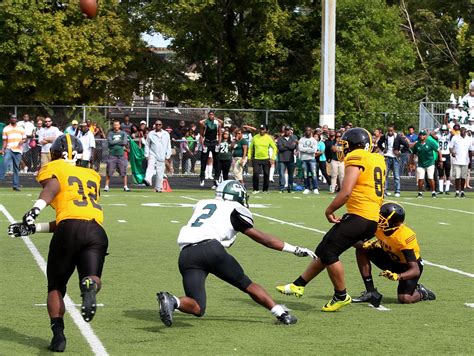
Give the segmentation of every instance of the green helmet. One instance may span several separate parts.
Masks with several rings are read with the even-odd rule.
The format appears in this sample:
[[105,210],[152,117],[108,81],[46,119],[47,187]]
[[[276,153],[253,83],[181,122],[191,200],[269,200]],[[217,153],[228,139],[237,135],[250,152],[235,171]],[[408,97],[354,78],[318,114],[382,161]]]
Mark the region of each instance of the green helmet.
[[234,201],[238,202],[244,206],[248,208],[248,196],[247,192],[245,188],[239,181],[235,180],[226,180],[221,182],[216,189],[216,198],[224,200]]

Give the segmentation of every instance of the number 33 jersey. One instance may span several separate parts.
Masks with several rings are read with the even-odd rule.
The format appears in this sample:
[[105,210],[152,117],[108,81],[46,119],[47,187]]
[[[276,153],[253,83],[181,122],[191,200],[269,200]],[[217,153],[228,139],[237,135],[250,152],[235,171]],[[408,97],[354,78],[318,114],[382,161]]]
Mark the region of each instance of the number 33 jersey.
[[61,159],[57,159],[49,163],[42,167],[36,178],[38,182],[53,178],[57,179],[60,186],[60,190],[50,205],[56,210],[56,223],[66,219],[71,219],[94,220],[100,224],[103,222],[103,212],[101,207],[98,203],[99,199],[100,177],[96,172],[91,169],[74,166]]
[[217,240],[226,248],[230,247],[234,242],[238,232],[245,232],[246,229],[253,227],[252,213],[238,202],[215,199],[200,200],[195,206],[193,214],[191,218],[185,226],[181,228],[177,242],[181,249],[190,244],[194,244],[204,240],[213,239]]
[[345,159],[345,166],[353,166],[360,167],[361,171],[355,186],[346,204],[348,213],[354,214],[362,217],[366,219],[378,222],[380,208],[384,198],[384,191],[386,172],[386,164],[383,156],[376,153],[371,153],[362,149],[357,149],[348,153]]

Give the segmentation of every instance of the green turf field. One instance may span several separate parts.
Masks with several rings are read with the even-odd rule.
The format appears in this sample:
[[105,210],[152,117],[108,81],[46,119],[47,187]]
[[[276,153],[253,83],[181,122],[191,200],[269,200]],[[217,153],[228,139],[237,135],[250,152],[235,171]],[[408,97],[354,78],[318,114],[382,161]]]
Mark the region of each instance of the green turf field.
[[[90,325],[109,355],[175,354],[204,355],[322,354],[472,354],[474,308],[465,305],[474,302],[474,235],[473,231],[474,193],[462,200],[449,197],[416,199],[413,191],[398,199],[407,211],[407,224],[417,232],[422,255],[429,262],[466,272],[471,276],[430,265],[426,265],[421,281],[437,294],[438,300],[410,305],[398,305],[396,298],[396,283],[377,277],[374,269],[375,284],[384,296],[382,304],[388,311],[376,310],[365,304],[350,305],[335,313],[324,313],[319,310],[332,296],[331,284],[325,272],[307,286],[304,298],[298,299],[277,294],[275,285],[293,281],[306,266],[310,259],[267,249],[241,234],[230,251],[240,262],[251,279],[263,285],[277,301],[291,308],[300,321],[294,326],[276,325],[270,313],[255,303],[246,295],[212,276],[208,278],[207,288],[208,300],[206,316],[199,318],[176,312],[172,328],[165,327],[159,320],[156,291],[166,290],[179,295],[183,293],[177,263],[179,251],[176,242],[178,231],[191,215],[191,207],[196,199],[213,197],[213,191],[181,191],[165,194],[137,191],[126,194],[117,189],[103,195],[101,201],[105,214],[105,226],[110,244],[103,276],[103,290],[98,296],[98,303],[104,303]],[[46,349],[51,336],[46,308],[40,305],[46,300],[46,279],[23,241],[9,238],[6,234],[8,219],[0,212],[0,270],[1,288],[0,311],[0,355],[26,355],[49,354]],[[292,244],[314,248],[323,235],[315,230],[326,231],[331,227],[322,214],[333,196],[323,192],[320,196],[272,193],[250,197],[250,203],[259,205],[250,209],[255,213],[256,227],[276,235]],[[15,219],[20,219],[38,195],[39,189],[24,189],[19,194],[5,188],[0,190],[0,202]],[[68,339],[67,352],[83,355],[94,354],[85,338],[67,313],[65,334]],[[341,256],[346,268],[347,290],[354,298],[364,289],[357,269],[353,249]],[[32,235],[32,239],[42,256],[46,259],[50,234]],[[81,302],[76,275],[69,282],[69,295],[76,304]],[[40,222],[53,218],[53,211],[48,207],[40,216]]]

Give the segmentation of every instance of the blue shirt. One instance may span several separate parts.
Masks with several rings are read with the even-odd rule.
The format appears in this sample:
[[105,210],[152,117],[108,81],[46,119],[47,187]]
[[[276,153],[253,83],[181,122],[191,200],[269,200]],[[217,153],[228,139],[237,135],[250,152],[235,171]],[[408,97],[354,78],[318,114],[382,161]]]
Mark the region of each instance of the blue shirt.
[[319,161],[322,162],[326,161],[325,151],[325,147],[326,147],[324,142],[323,141],[319,141],[317,151],[322,153],[319,157]]
[[409,139],[410,143],[412,143],[417,142],[418,138],[418,135],[414,133],[413,134],[409,134],[405,136]]

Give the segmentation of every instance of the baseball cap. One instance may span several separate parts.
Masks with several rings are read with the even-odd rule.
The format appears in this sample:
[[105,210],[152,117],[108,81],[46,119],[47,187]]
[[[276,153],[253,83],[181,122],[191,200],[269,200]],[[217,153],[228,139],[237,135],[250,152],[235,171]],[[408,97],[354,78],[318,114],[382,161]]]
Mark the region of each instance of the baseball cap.
[[10,117],[10,119],[17,119],[17,116],[15,114],[11,114]]
[[286,126],[285,125],[284,130],[290,130],[293,129],[289,126]]
[[441,131],[447,131],[448,129],[447,125],[442,125],[441,127]]
[[140,126],[142,124],[146,124],[146,121],[142,120],[141,122],[140,120]]
[[460,129],[460,125],[459,124],[455,124],[453,127],[453,129],[458,130]]
[[266,131],[267,127],[265,124],[262,124],[258,127],[261,129],[265,129]]
[[421,130],[419,133],[419,135],[427,135],[427,134],[426,130]]
[[78,125],[78,121],[76,120],[72,120],[71,124],[74,125]]

